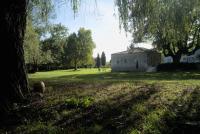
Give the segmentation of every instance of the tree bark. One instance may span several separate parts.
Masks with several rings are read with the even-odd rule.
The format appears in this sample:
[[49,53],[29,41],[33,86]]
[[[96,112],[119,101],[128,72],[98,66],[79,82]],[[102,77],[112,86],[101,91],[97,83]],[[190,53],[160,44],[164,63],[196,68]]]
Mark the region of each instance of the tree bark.
[[172,56],[173,60],[173,63],[180,63],[181,55],[177,54]]
[[22,101],[29,92],[29,89],[27,77],[25,64],[24,57],[23,44],[24,34],[26,22],[26,16],[27,0],[5,0],[7,1],[2,1],[0,5],[0,22],[1,44],[1,60],[3,69],[1,70],[3,74],[1,82],[2,82],[1,86],[0,95],[0,116],[4,117],[3,116],[5,112],[9,111],[13,103],[17,103]]

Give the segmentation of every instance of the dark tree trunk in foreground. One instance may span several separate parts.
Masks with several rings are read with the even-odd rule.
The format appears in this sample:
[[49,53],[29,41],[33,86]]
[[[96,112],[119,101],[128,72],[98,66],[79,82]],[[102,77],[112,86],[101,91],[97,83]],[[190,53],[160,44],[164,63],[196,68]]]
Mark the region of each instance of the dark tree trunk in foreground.
[[24,59],[23,42],[25,28],[26,22],[26,14],[27,0],[6,0],[1,2],[0,7],[0,25],[1,41],[0,39],[1,45],[1,66],[3,67],[1,71],[2,76],[1,74],[2,81],[1,79],[0,98],[0,117],[3,117],[4,113],[9,111],[13,103],[18,102],[16,103],[21,102],[24,98],[29,92],[28,83],[27,79]]

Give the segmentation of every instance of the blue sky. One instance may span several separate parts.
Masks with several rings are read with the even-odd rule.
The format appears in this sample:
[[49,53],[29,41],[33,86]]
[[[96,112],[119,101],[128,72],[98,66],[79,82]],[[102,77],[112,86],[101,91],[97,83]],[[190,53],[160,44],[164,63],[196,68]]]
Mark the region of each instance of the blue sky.
[[[129,46],[131,41],[131,37],[129,33],[126,37],[126,35],[124,31],[119,29],[119,22],[117,16],[117,11],[115,8],[114,4],[114,0],[97,0],[97,5],[96,5],[94,0],[83,0],[81,7],[78,14],[77,14],[75,18],[73,12],[70,7],[69,3],[67,4],[61,4],[56,6],[56,14],[57,16],[53,23],[61,23],[67,27],[68,27],[69,31],[69,33],[76,32],[78,31],[80,27],[83,27],[92,31],[92,36],[94,41],[96,45],[96,47],[94,50],[93,57],[97,57],[97,53],[102,53],[103,50],[106,53],[107,61],[109,61],[111,57],[111,54],[114,53],[126,50],[128,46]],[[146,47],[148,48],[151,46],[143,44],[142,43],[142,47]]]

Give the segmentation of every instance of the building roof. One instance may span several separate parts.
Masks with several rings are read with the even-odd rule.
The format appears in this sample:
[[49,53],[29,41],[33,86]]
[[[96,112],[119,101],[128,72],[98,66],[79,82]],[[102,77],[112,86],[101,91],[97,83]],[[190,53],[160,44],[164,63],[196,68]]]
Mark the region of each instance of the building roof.
[[157,52],[153,49],[149,49],[140,47],[136,47],[136,48],[129,50],[116,53],[112,53],[115,54],[130,54],[137,53],[146,52],[150,52],[154,51]]

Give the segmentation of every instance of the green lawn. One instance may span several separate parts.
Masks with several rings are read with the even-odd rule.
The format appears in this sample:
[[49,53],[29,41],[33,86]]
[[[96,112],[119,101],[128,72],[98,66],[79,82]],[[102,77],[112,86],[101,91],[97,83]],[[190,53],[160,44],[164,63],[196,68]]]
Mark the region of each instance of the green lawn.
[[20,118],[23,113],[23,120],[15,126],[12,130],[13,133],[61,133],[70,133],[68,134],[80,133],[95,134],[93,133],[110,134],[124,133],[137,134],[155,134],[194,133],[200,130],[200,72],[167,72],[148,73],[138,72],[125,72],[121,73],[117,72],[111,72],[110,69],[104,69],[99,72],[98,69],[81,69],[77,71],[69,70],[63,70],[44,72],[39,72],[29,75],[30,85],[37,81],[41,80],[45,82],[47,89],[42,100],[20,111],[18,111]]
[[134,81],[141,82],[139,81],[150,83],[154,82],[158,83],[162,82],[166,83],[177,83],[193,85],[193,84],[198,85],[200,78],[200,72],[170,72],[172,73],[166,72],[147,73],[139,72],[113,72],[108,68],[100,71],[97,70],[99,69],[82,69],[77,71],[71,70],[63,70],[44,72],[38,72],[34,74],[30,74],[29,77],[31,81],[37,81],[42,80],[48,82],[52,85],[53,84],[64,84],[70,82],[103,82],[107,81],[111,82],[124,81]]

